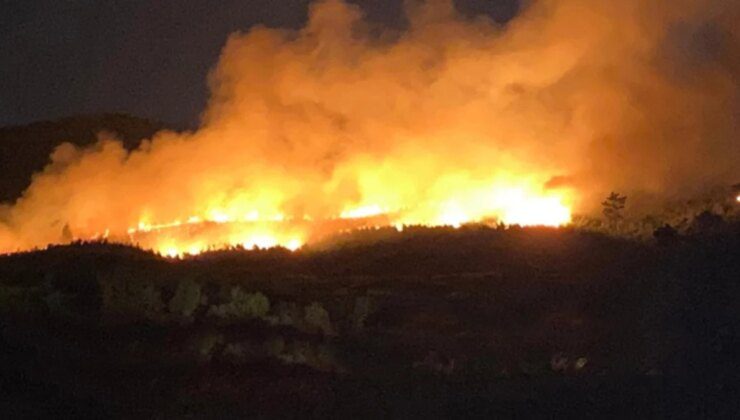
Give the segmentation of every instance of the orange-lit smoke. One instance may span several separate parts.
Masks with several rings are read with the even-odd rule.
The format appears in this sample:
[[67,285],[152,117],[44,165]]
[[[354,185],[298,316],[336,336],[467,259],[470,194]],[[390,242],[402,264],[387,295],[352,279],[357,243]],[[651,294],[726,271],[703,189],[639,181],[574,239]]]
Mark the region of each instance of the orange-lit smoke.
[[587,210],[592,197],[612,189],[662,195],[717,182],[734,181],[739,175],[740,146],[736,140],[738,101],[738,33],[731,27],[740,17],[735,2],[679,0],[538,0],[503,27],[483,17],[469,18],[458,15],[451,1],[407,2],[408,28],[379,30],[365,21],[359,8],[339,0],[326,0],[311,4],[308,23],[299,31],[258,27],[230,37],[210,78],[212,96],[199,130],[191,133],[161,132],[129,154],[116,140],[106,139],[83,151],[65,143],[52,154],[51,162],[16,203],[0,210],[0,252],[97,237],[136,243],[172,256],[224,245],[266,246],[281,245],[294,248],[332,230],[372,223],[457,225],[492,218],[507,223],[558,225],[570,221],[570,212]]

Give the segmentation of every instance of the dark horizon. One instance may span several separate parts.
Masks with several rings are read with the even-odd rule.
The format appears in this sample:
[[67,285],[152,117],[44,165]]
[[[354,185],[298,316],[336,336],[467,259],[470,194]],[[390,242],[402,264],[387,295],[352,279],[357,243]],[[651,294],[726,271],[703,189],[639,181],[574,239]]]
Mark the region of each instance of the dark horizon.
[[[235,31],[245,31],[258,24],[274,27],[298,28],[306,21],[309,0],[287,0],[276,3],[267,1],[222,0],[217,6],[206,0],[164,0],[153,2],[142,0],[100,2],[88,0],[62,2],[50,0],[30,0],[4,5],[0,18],[0,89],[0,126],[18,125],[76,115],[107,113],[125,113],[162,122],[174,127],[195,127],[208,99],[207,74],[214,65],[228,36]],[[484,14],[504,23],[517,13],[518,0],[455,0],[457,7],[465,14]],[[401,24],[402,0],[352,0],[361,5],[371,22],[392,27]]]

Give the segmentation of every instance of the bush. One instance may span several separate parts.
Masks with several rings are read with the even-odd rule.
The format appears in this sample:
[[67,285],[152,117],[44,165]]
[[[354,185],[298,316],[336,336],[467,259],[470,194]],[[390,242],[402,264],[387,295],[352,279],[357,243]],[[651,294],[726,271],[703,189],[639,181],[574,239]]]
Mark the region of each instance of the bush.
[[129,318],[152,321],[161,321],[164,316],[165,307],[159,288],[147,281],[124,277],[108,277],[101,281],[102,304],[104,313],[118,317]]
[[327,371],[341,371],[342,369],[337,361],[333,351],[327,344],[317,344],[301,340],[297,340],[287,343],[281,338],[278,340],[272,340],[266,347],[268,354],[286,364],[304,365],[318,370]]
[[241,341],[243,342],[229,343],[223,348],[222,355],[233,362],[252,362],[263,359],[269,356],[263,345],[248,341]]
[[308,333],[320,333],[326,335],[335,335],[336,331],[330,319],[328,311],[318,302],[313,302],[302,309],[298,304],[291,302],[280,302],[275,306],[275,314],[264,318],[272,324],[277,325],[290,326],[300,331]]
[[273,316],[274,324],[280,325],[291,326],[302,331],[304,329],[303,322],[303,312],[297,304],[293,302],[279,302],[276,306],[275,311],[275,315]]
[[170,312],[189,319],[200,305],[202,297],[201,286],[191,279],[187,279],[180,282],[178,285],[174,295],[170,301],[168,307]]
[[309,330],[319,331],[326,335],[334,335],[335,332],[330,320],[329,313],[325,310],[321,304],[317,302],[314,302],[304,308],[304,317],[306,325]]
[[231,289],[230,298],[231,300],[227,303],[211,306],[208,312],[210,315],[222,318],[235,319],[264,319],[270,310],[270,303],[268,298],[263,294],[259,292],[251,293],[247,293],[238,286]]
[[197,357],[203,361],[210,361],[216,351],[224,342],[224,338],[222,334],[215,333],[211,332],[197,337],[193,346]]

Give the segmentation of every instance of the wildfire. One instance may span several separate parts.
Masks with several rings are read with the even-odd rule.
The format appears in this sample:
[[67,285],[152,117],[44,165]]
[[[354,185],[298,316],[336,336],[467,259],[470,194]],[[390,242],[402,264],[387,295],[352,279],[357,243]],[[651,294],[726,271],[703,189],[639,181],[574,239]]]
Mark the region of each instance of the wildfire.
[[[619,1],[563,0],[532,2],[506,25],[457,13],[453,0],[405,2],[406,26],[388,32],[364,21],[361,7],[344,0],[317,0],[310,5],[304,27],[291,29],[258,26],[230,37],[209,77],[211,96],[198,128],[191,132],[160,132],[131,151],[114,138],[104,136],[87,149],[63,143],[53,152],[46,169],[36,174],[21,199],[0,207],[0,252],[11,252],[94,238],[137,245],[173,257],[227,247],[298,249],[341,231],[378,226],[460,226],[471,222],[560,226],[570,222],[572,212],[588,213],[603,191],[616,185],[656,196],[685,189],[695,179],[736,180],[736,118],[732,111],[736,82],[724,54],[736,50],[733,36],[724,37],[710,59],[692,50],[712,22],[718,34],[734,34],[734,14],[681,2],[681,7],[653,7],[640,0]],[[725,2],[731,12],[737,2]]]
[[[209,216],[190,216],[185,221],[177,220],[167,223],[151,223],[142,221],[127,230],[128,236],[123,242],[135,244],[173,258],[199,254],[208,250],[230,247],[257,248],[263,249],[281,246],[294,251],[309,242],[349,228],[395,226],[401,229],[404,225],[449,226],[456,228],[467,223],[495,220],[505,224],[528,226],[534,225],[551,226],[560,226],[570,222],[570,209],[566,203],[568,198],[561,193],[548,193],[536,194],[521,188],[510,187],[487,192],[473,191],[462,194],[450,194],[451,198],[441,199],[436,207],[427,205],[423,208],[392,208],[379,204],[370,204],[353,207],[349,206],[336,217],[328,217],[316,220],[308,216],[289,218],[280,213],[260,219],[257,209],[231,213],[220,209],[212,210]],[[476,196],[484,193],[488,196]]]

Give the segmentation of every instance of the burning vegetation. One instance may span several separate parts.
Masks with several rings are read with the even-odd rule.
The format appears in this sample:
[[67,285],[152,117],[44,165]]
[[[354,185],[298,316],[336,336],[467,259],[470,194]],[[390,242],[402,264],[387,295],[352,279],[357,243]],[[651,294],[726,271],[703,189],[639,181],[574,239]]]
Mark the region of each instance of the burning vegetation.
[[82,149],[64,143],[53,152],[50,163],[16,202],[0,209],[0,252],[11,252],[78,240],[100,239],[133,244],[174,257],[226,246],[297,248],[339,231],[370,226],[444,225],[456,227],[471,222],[497,221],[506,224],[559,226],[571,222],[573,213],[589,213],[605,192],[614,187],[650,204],[681,192],[695,192],[707,186],[733,181],[738,178],[737,103],[737,7],[721,1],[596,2],[585,0],[539,1],[525,7],[517,17],[503,25],[482,17],[460,16],[450,1],[407,2],[405,29],[379,28],[364,20],[360,8],[339,0],[312,3],[307,24],[298,31],[260,27],[230,37],[209,80],[212,96],[198,131],[182,133],[162,131],[129,153],[119,141],[103,136],[95,146]]

